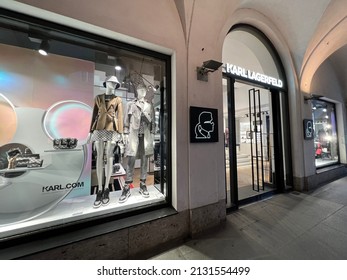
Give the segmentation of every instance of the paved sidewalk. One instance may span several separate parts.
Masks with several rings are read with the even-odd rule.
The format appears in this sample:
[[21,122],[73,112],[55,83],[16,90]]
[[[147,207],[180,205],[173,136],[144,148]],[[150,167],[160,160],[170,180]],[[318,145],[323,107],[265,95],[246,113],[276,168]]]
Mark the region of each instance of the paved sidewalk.
[[156,256],[150,259],[164,259],[168,260],[179,259],[195,260],[200,259],[235,259],[250,260],[254,259],[289,260],[347,260],[347,176],[326,185],[310,193],[304,193],[294,192],[276,195],[266,200],[245,206],[227,216],[227,221],[222,228],[208,233],[201,237],[189,241],[178,247]]

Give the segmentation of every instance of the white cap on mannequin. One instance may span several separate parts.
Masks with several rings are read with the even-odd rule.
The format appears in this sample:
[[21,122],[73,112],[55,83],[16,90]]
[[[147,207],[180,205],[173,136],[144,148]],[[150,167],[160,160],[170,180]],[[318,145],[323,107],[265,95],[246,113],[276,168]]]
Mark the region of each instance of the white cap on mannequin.
[[104,87],[106,87],[106,82],[112,82],[116,83],[115,89],[119,88],[120,86],[120,84],[116,76],[108,76],[107,78],[106,76],[105,82],[103,84]]

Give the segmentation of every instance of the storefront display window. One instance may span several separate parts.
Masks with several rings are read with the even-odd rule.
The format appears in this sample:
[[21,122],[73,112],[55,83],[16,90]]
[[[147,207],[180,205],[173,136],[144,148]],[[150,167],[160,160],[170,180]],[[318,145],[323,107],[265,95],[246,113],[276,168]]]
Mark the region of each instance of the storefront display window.
[[312,100],[312,113],[314,128],[314,138],[315,160],[315,164],[317,168],[322,167],[329,165],[338,163],[339,161],[338,151],[336,115],[335,107],[333,103],[331,103],[321,100]]
[[8,13],[0,18],[0,119],[0,239],[34,231],[46,230],[54,226],[114,216],[140,209],[147,209],[169,204],[170,136],[170,106],[168,97],[170,89],[170,57],[159,53],[34,19]]

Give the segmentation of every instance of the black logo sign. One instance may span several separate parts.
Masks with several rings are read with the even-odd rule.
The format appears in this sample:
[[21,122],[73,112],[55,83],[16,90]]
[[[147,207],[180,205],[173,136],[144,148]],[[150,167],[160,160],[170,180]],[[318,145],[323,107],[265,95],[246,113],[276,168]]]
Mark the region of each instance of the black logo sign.
[[304,119],[303,123],[304,129],[304,139],[307,140],[312,140],[314,137],[314,133],[313,120],[311,119]]
[[196,107],[190,106],[190,143],[203,142],[218,142],[218,110],[216,109],[208,108]]

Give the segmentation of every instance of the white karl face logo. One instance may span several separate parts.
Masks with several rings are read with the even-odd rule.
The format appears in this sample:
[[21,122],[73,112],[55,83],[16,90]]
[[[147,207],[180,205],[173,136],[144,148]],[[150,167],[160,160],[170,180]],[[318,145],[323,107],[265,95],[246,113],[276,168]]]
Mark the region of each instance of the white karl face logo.
[[211,133],[215,132],[214,131],[214,125],[213,117],[211,112],[203,111],[199,116],[199,121],[195,128],[196,139],[210,139],[211,137]]

